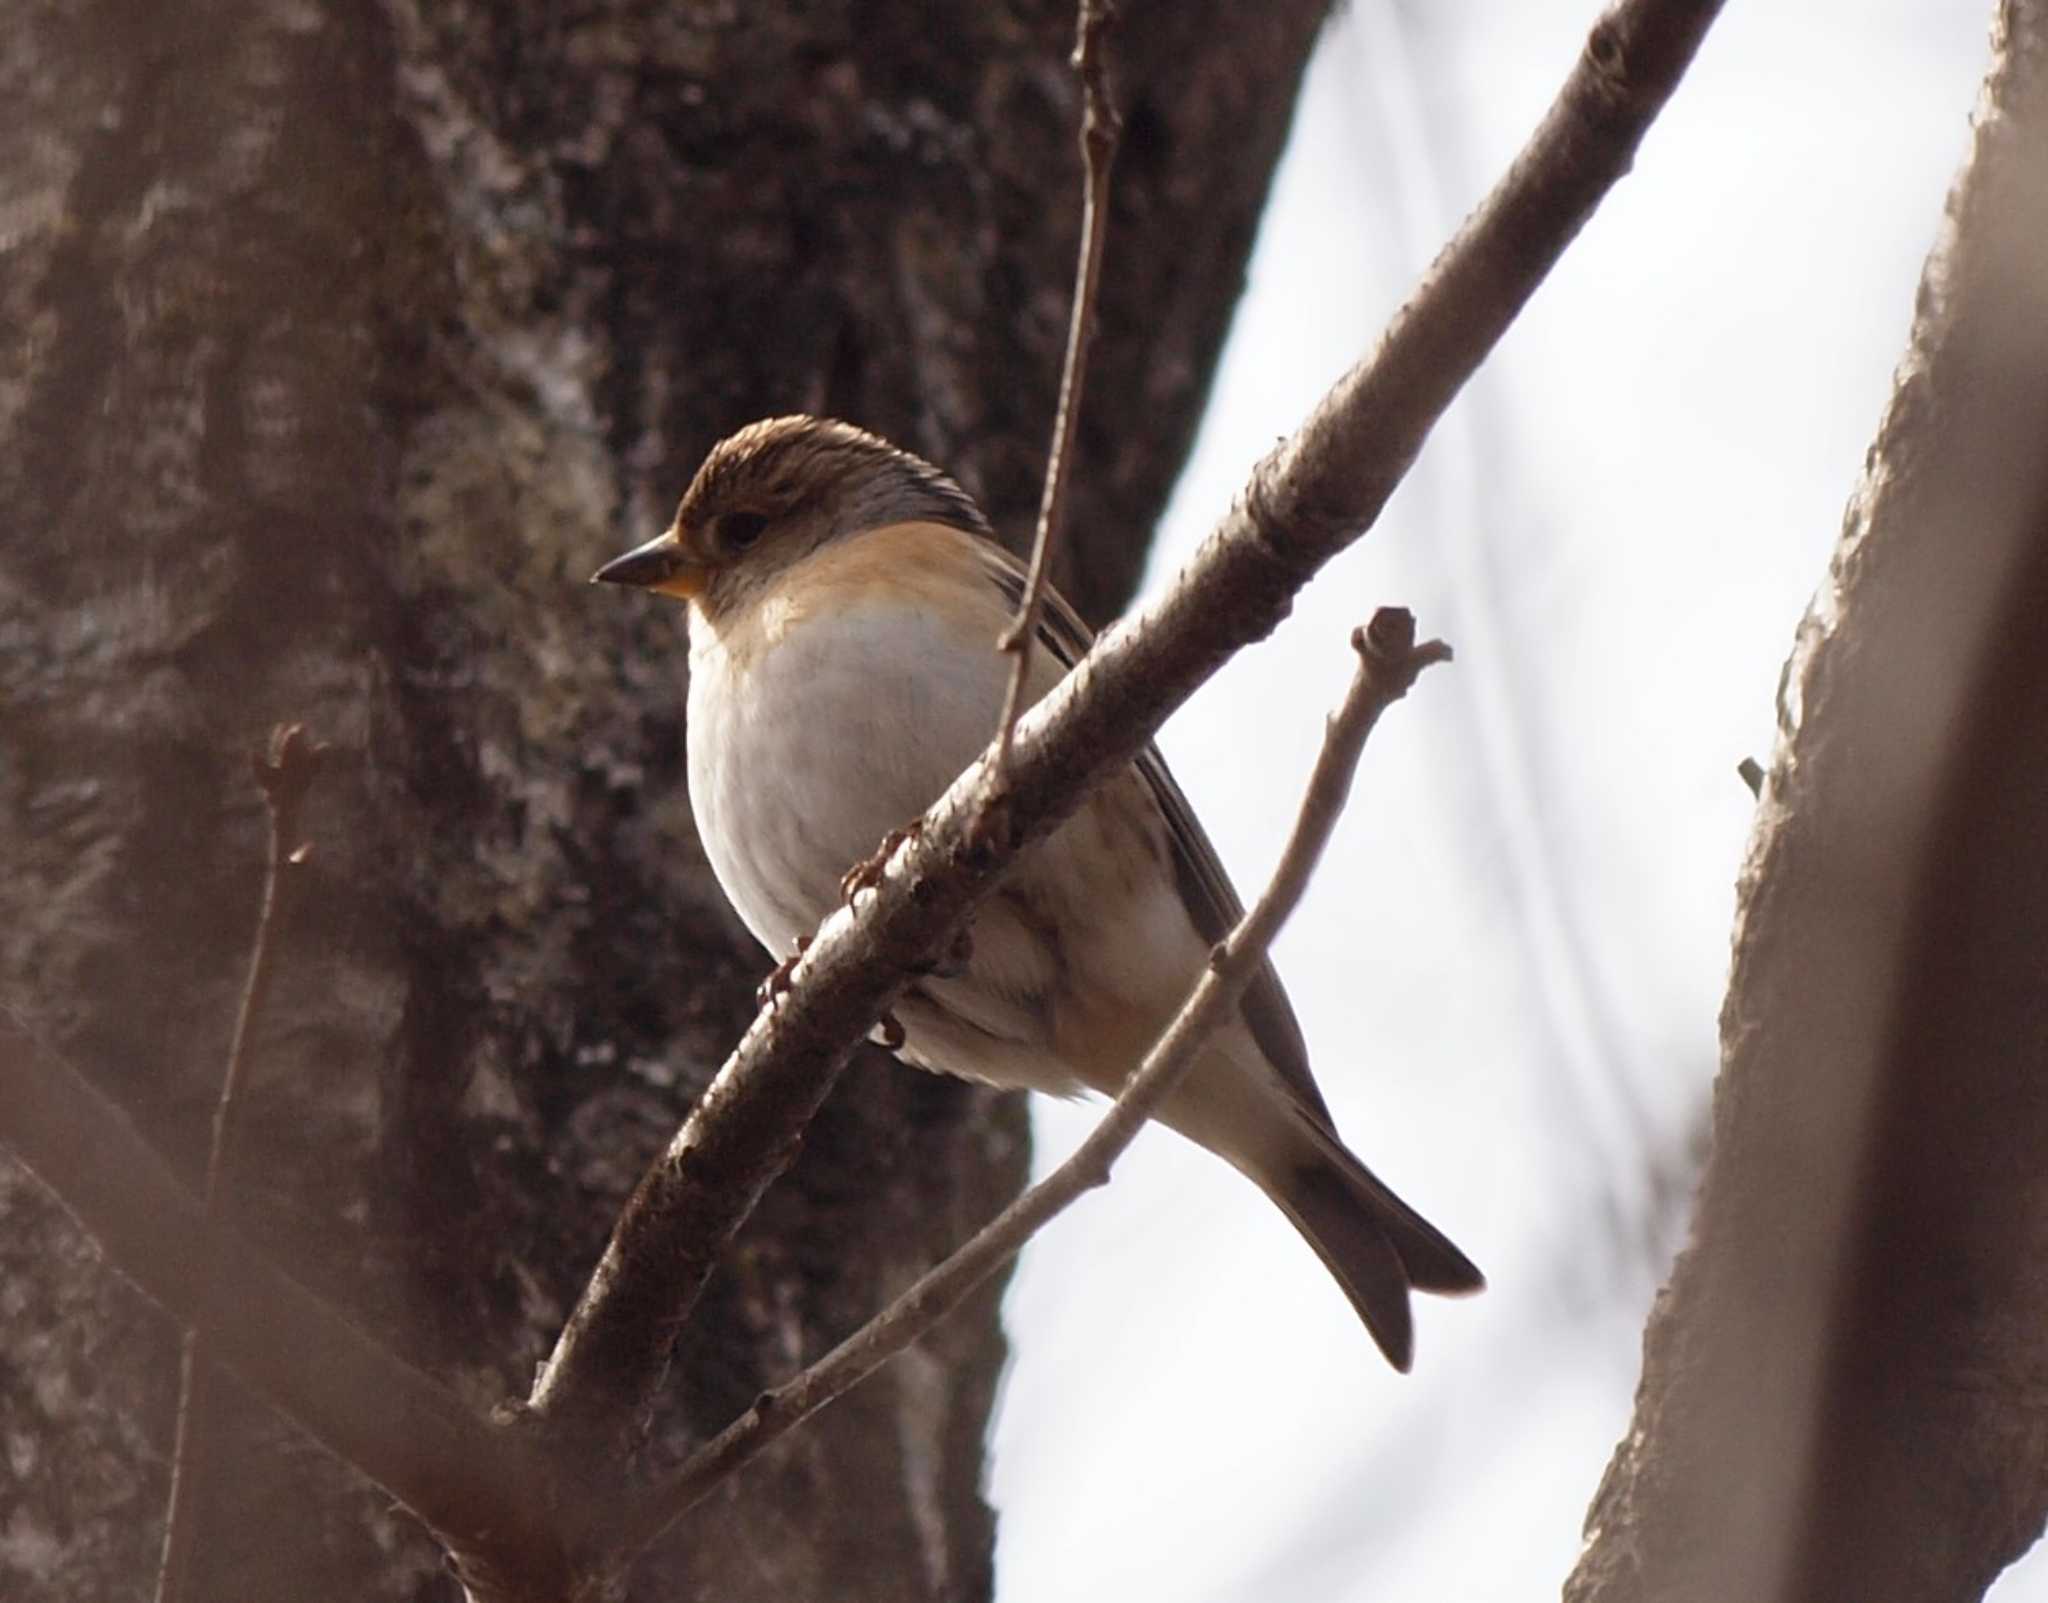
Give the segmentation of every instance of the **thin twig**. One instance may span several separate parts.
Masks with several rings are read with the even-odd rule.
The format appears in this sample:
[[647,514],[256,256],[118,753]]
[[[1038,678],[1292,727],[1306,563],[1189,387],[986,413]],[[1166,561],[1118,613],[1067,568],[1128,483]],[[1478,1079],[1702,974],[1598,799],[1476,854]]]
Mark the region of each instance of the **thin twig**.
[[997,646],[1014,657],[989,780],[999,787],[1006,771],[1017,719],[1021,711],[1052,555],[1063,529],[1071,460],[1096,318],[1097,291],[1108,217],[1109,182],[1122,124],[1111,93],[1105,37],[1116,18],[1112,0],[1081,0],[1072,63],[1082,85],[1084,106],[1080,138],[1084,167],[1084,195],[1074,294],[1053,432],[1027,581],[1016,615]]
[[1450,647],[1435,639],[1417,646],[1413,616],[1404,609],[1387,607],[1351,637],[1359,662],[1340,709],[1331,718],[1294,827],[1265,892],[1218,948],[1188,998],[1102,1121],[1070,1157],[854,1334],[809,1368],[761,1397],[667,1481],[646,1494],[627,1514],[621,1531],[628,1553],[645,1548],[707,1493],[786,1432],[832,1402],[934,1326],[1049,1221],[1091,1188],[1107,1183],[1112,1166],[1189,1068],[1212,1032],[1226,1021],[1302,894],[1345,806],[1358,758],[1381,712],[1405,694],[1424,667],[1451,659]]
[[[246,1074],[254,1021],[266,1002],[274,969],[275,935],[282,889],[291,870],[304,860],[304,849],[297,844],[299,811],[327,748],[308,739],[300,724],[280,724],[273,730],[268,750],[251,757],[252,772],[263,794],[269,821],[268,849],[261,902],[232,1041],[214,1109],[203,1195],[203,1230],[210,1248],[217,1237],[234,1153],[241,1090]],[[198,1502],[205,1482],[212,1386],[207,1334],[214,1313],[211,1272],[203,1280],[194,1314],[183,1341],[168,1505],[157,1591],[158,1603],[180,1603],[186,1592]],[[205,1260],[210,1266],[216,1255],[209,1249]]]

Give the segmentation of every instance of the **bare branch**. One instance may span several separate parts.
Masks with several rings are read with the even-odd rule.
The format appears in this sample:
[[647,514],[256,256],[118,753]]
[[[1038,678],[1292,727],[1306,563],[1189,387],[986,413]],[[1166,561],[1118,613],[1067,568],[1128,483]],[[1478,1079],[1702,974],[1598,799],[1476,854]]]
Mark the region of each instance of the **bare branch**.
[[689,1460],[673,1478],[637,1502],[622,1527],[628,1552],[648,1545],[715,1487],[782,1435],[841,1396],[945,1317],[975,1286],[1013,1257],[1036,1232],[1093,1187],[1107,1183],[1113,1165],[1186,1072],[1214,1030],[1226,1021],[1301,897],[1341,815],[1364,743],[1385,708],[1405,695],[1423,668],[1452,655],[1439,640],[1416,645],[1413,615],[1402,609],[1383,609],[1351,639],[1360,660],[1344,699],[1331,719],[1297,819],[1266,891],[1213,954],[1210,966],[1099,1125],[1071,1156],[853,1335],[803,1372],[769,1392]]
[[0,1007],[0,1129],[8,1146],[50,1189],[122,1275],[183,1323],[196,1322],[208,1286],[216,1308],[234,1312],[211,1327],[212,1357],[327,1447],[374,1479],[460,1553],[490,1547],[508,1566],[525,1565],[538,1577],[562,1565],[556,1532],[592,1523],[532,1445],[513,1432],[485,1425],[460,1399],[368,1337],[335,1308],[281,1272],[268,1258],[224,1224],[208,1239],[203,1208],[121,1110],[39,1043],[11,1013]]
[[1105,37],[1116,16],[1111,0],[1081,0],[1072,64],[1082,84],[1084,104],[1080,141],[1084,164],[1084,196],[1075,288],[1053,434],[1026,585],[1015,619],[999,640],[999,648],[1014,657],[990,773],[999,785],[1008,760],[1027,679],[1053,551],[1063,531],[1072,453],[1095,326],[1097,293],[1107,225],[1111,170],[1122,125],[1111,91]]
[[2048,721],[2048,457],[2048,281],[2039,270],[2048,201],[2048,2],[2003,0],[1970,151],[1918,290],[1912,337],[1826,581],[1799,633],[1781,692],[1783,726],[1742,875],[1709,1155],[1686,1247],[1646,1326],[1635,1414],[1589,1510],[1587,1547],[1564,1591],[1570,1603],[1847,1598],[1946,1603],[1975,1598],[2039,1536],[2048,1510],[2048,1197],[2048,990],[2042,986],[2042,930],[2048,927]]
[[[1070,814],[1090,785],[1130,760],[1161,720],[1235,650],[1271,629],[1300,585],[1370,524],[1445,405],[1621,172],[1718,8],[1711,0],[1627,0],[1608,15],[1528,150],[1448,250],[1375,352],[1336,388],[1296,438],[1259,469],[1247,493],[1173,591],[1108,636],[1056,693],[1017,723],[998,828],[982,806],[983,765],[961,777],[855,916],[836,914],[797,970],[794,989],[753,1025],[663,1159],[645,1177],[534,1395],[544,1422],[617,1440],[657,1384],[670,1340],[735,1228],[788,1157],[850,1051],[926,953],[941,949],[1017,851]],[[208,1286],[239,1316],[211,1328],[216,1358],[322,1441],[378,1480],[440,1534],[481,1590],[510,1596],[571,1589],[550,1579],[594,1574],[588,1538],[607,1523],[588,1506],[596,1492],[565,1481],[527,1438],[485,1426],[451,1394],[383,1349],[224,1229],[207,1233],[203,1209],[112,1105],[0,1015],[0,1112],[8,1144],[48,1183],[127,1275],[181,1319],[199,1318]]]
[[[269,826],[264,883],[247,976],[213,1117],[203,1196],[203,1230],[210,1247],[216,1239],[234,1147],[240,1088],[245,1077],[254,1021],[268,997],[282,882],[304,857],[296,845],[299,809],[326,749],[306,739],[302,726],[291,724],[274,729],[268,751],[252,758],[253,774],[264,795]],[[192,1548],[198,1492],[206,1473],[211,1384],[208,1332],[219,1308],[210,1278],[201,1286],[196,1311],[183,1340],[168,1503],[157,1596],[166,1603],[178,1603],[184,1596]]]
[[643,1178],[533,1393],[534,1412],[556,1428],[617,1433],[619,1419],[636,1417],[663,1373],[670,1342],[736,1228],[783,1167],[850,1054],[928,954],[940,950],[1019,850],[1058,825],[1101,778],[1130,761],[1161,723],[1236,650],[1268,633],[1287,612],[1295,591],[1371,525],[1442,412],[1632,159],[1719,9],[1719,0],[1623,0],[1602,17],[1554,105],[1505,177],[1444,252],[1371,355],[1339,382],[1298,433],[1258,467],[1246,492],[1168,592],[1107,632],[1063,684],[1018,721],[997,828],[984,810],[986,756],[955,783],[891,860],[873,895],[827,919],[776,1007],[758,1016],[676,1138]]

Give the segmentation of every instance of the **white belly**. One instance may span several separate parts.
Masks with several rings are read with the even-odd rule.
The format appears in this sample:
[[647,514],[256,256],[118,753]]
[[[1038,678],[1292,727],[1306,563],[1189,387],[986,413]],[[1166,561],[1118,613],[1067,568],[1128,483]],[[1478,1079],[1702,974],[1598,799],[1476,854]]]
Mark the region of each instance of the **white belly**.
[[873,852],[885,834],[916,819],[988,742],[1000,709],[1006,661],[989,646],[971,651],[917,608],[881,601],[859,609],[800,621],[773,640],[717,640],[693,618],[687,739],[689,784],[694,816],[715,875],[751,932],[779,957],[838,904],[841,875]]
[[[718,636],[694,614],[687,735],[693,815],[717,879],[750,931],[779,958],[839,904],[844,871],[872,854],[885,834],[916,820],[993,737],[1010,665],[993,647],[1007,612],[991,587],[979,618],[942,627],[919,601],[882,592],[856,608],[803,616],[769,610]],[[1208,951],[1175,892],[1164,823],[1135,773],[1125,773],[1019,861],[973,917],[967,971],[921,979],[896,1007],[910,1061],[992,1083],[1070,1095],[1084,1087],[1114,1092],[1201,969]],[[1041,652],[1033,675],[1032,700],[1055,683],[1060,669]]]

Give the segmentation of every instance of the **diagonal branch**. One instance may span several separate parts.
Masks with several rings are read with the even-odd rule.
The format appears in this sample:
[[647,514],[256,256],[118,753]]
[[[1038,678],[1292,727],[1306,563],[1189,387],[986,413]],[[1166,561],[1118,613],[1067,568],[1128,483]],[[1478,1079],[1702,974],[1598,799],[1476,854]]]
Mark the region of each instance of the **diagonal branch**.
[[2048,926],[2048,720],[2048,280],[2040,269],[2048,200],[2048,0],[2000,0],[1970,143],[1914,300],[1912,333],[1830,566],[1796,638],[1780,689],[1781,730],[1740,881],[1710,1144],[1686,1244],[1648,1318],[1634,1412],[1586,1516],[1587,1544],[1563,1593],[1569,1603],[1885,1598],[1890,1603],[1964,1603],[2039,1539],[2048,1511],[2048,1032],[2041,935]]
[[212,1357],[344,1460],[362,1469],[457,1549],[489,1542],[537,1571],[559,1560],[550,1526],[583,1524],[576,1508],[563,1508],[550,1466],[522,1436],[484,1424],[460,1399],[367,1336],[333,1306],[286,1275],[250,1244],[223,1227],[209,1249],[202,1204],[141,1135],[124,1112],[36,1040],[12,1014],[0,1007],[0,1101],[6,1145],[42,1180],[123,1275],[176,1318],[189,1324],[199,1315],[202,1289],[211,1286],[216,1307],[234,1311],[211,1326]]
[[[1603,17],[1559,97],[1509,173],[1442,255],[1374,352],[1334,388],[1300,431],[1257,469],[1246,492],[1171,590],[1108,634],[1063,685],[1019,721],[1000,809],[986,808],[986,758],[953,785],[859,911],[835,914],[796,971],[794,989],[755,1021],[668,1150],[643,1178],[533,1394],[534,1411],[548,1427],[616,1445],[657,1387],[670,1342],[734,1231],[787,1160],[851,1051],[922,959],[949,940],[1015,854],[1071,813],[1091,786],[1130,760],[1168,714],[1235,651],[1272,630],[1308,578],[1371,525],[1443,410],[1623,171],[1720,8],[1717,0],[1622,0]],[[413,1510],[457,1552],[477,1595],[570,1595],[549,1577],[586,1574],[566,1550],[603,1526],[591,1506],[603,1489],[576,1485],[525,1435],[486,1427],[457,1398],[358,1331],[343,1315],[226,1232],[208,1253],[200,1206],[122,1113],[0,1011],[0,1138],[40,1175],[128,1277],[180,1319],[193,1319],[207,1278],[241,1315],[216,1330],[216,1359]]]
[[838,1347],[791,1380],[763,1394],[749,1410],[696,1453],[674,1477],[637,1502],[622,1522],[623,1541],[629,1552],[648,1546],[713,1488],[787,1432],[844,1394],[943,1319],[983,1280],[1014,1256],[1037,1231],[1088,1191],[1107,1182],[1113,1165],[1185,1074],[1210,1036],[1226,1021],[1302,896],[1343,810],[1363,747],[1383,711],[1405,695],[1425,666],[1450,659],[1450,649],[1438,640],[1416,645],[1413,616],[1403,609],[1383,609],[1351,638],[1360,660],[1343,702],[1331,718],[1294,827],[1264,894],[1212,954],[1210,966],[1101,1122],[1071,1156]]
[[927,954],[940,949],[1018,851],[1069,816],[1091,785],[1129,761],[1164,719],[1237,650],[1267,634],[1288,611],[1294,592],[1374,521],[1440,415],[1633,158],[1644,132],[1673,91],[1719,8],[1719,0],[1622,0],[1600,19],[1561,93],[1509,172],[1444,252],[1372,353],[1339,382],[1298,433],[1258,467],[1247,490],[1168,592],[1106,633],[1068,679],[1018,723],[999,819],[983,807],[986,757],[928,811],[921,833],[894,854],[874,895],[827,920],[777,1005],[758,1016],[667,1150],[643,1177],[531,1397],[535,1413],[558,1430],[618,1434],[620,1418],[637,1418],[660,1380],[669,1345],[734,1231],[787,1161],[851,1052]]

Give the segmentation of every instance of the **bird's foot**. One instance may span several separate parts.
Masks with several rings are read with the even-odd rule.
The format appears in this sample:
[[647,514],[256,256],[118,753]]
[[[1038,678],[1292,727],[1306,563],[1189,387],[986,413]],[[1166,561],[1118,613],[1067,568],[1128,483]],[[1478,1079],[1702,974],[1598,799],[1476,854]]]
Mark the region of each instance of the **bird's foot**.
[[920,817],[901,828],[889,830],[874,853],[851,868],[842,877],[840,888],[844,902],[850,906],[860,892],[877,888],[881,882],[889,860],[901,846],[918,838],[922,832],[923,822]]
[[801,935],[796,938],[793,952],[781,961],[758,985],[755,993],[757,1008],[765,1008],[779,1001],[792,987],[792,974],[813,942],[810,935]]

